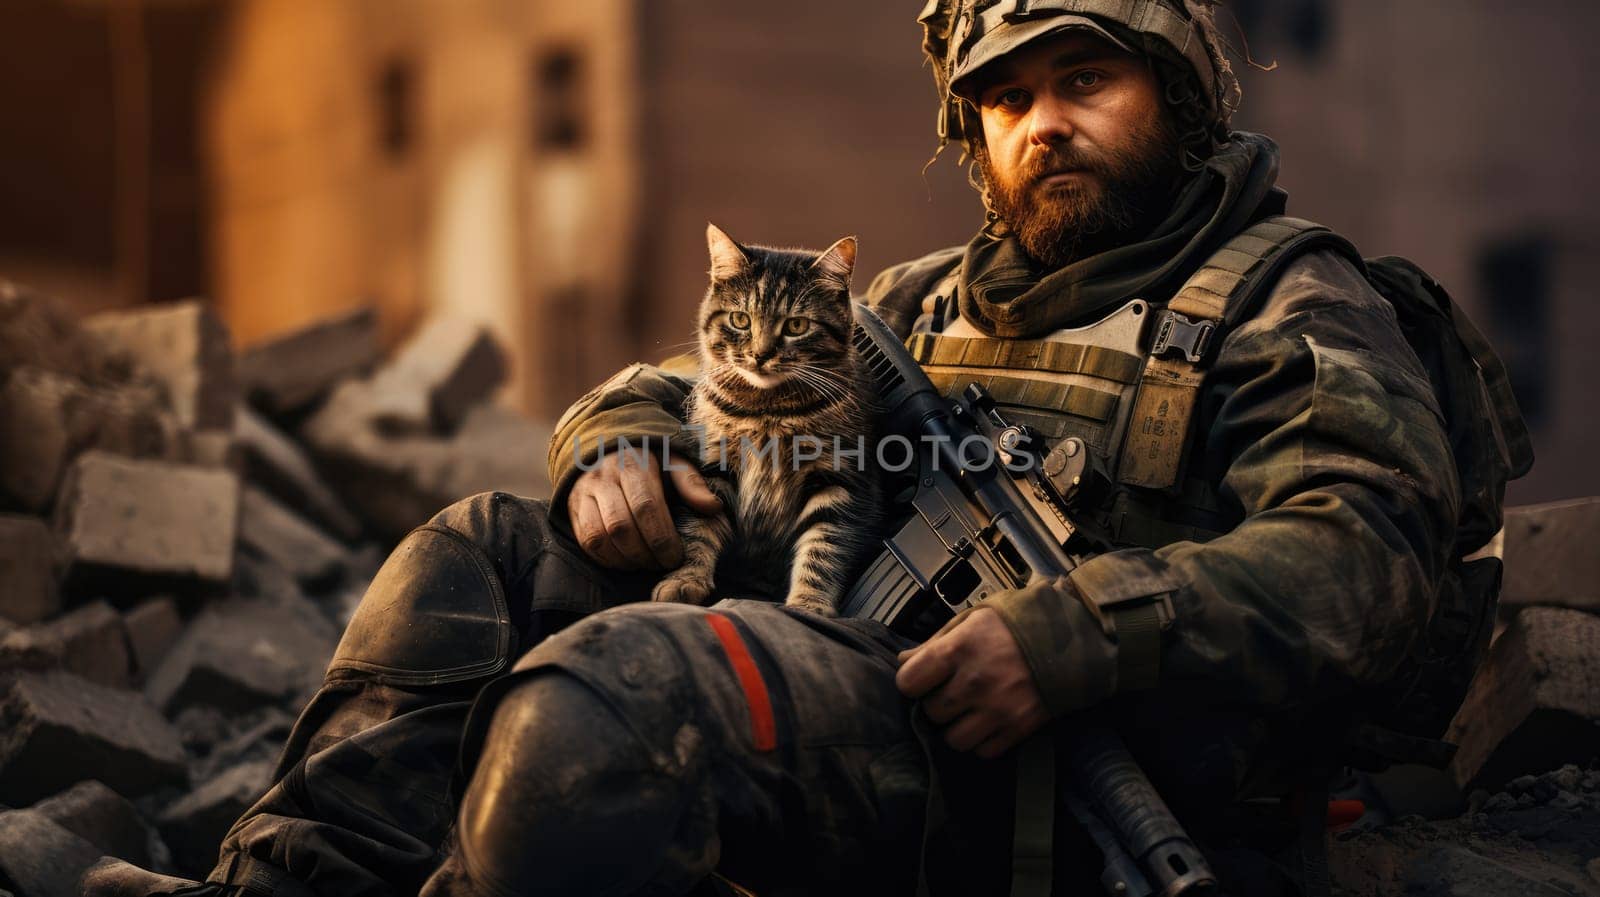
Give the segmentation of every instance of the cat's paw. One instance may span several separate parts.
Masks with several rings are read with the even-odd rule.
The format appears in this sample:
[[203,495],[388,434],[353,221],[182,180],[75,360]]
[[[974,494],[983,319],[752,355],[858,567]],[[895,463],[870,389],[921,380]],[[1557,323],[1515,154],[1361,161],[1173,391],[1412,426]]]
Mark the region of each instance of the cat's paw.
[[658,583],[652,591],[651,600],[657,602],[679,603],[697,605],[708,604],[713,590],[713,584],[710,578],[699,575],[672,575]]
[[795,608],[829,618],[834,618],[838,616],[839,612],[833,601],[821,596],[805,595],[791,595],[785,602],[786,606]]

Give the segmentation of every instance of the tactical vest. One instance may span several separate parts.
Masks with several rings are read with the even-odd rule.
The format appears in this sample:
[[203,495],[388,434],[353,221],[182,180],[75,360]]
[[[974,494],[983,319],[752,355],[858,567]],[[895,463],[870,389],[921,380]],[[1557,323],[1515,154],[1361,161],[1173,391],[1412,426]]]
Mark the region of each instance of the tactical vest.
[[1227,242],[1171,297],[1138,297],[1088,326],[1062,329],[1028,341],[987,338],[953,312],[957,269],[935,282],[906,343],[935,384],[954,397],[974,381],[987,386],[1010,421],[1029,424],[1052,442],[1070,435],[1080,437],[1092,452],[1091,481],[1076,510],[1085,531],[1105,548],[1158,548],[1177,541],[1205,542],[1236,526],[1239,512],[1226,513],[1212,484],[1184,470],[1198,400],[1207,368],[1229,328],[1253,315],[1286,266],[1313,248],[1343,253],[1395,308],[1402,330],[1422,361],[1444,413],[1448,438],[1455,451],[1463,501],[1452,562],[1441,582],[1422,645],[1388,693],[1370,703],[1379,709],[1356,723],[1348,764],[1377,769],[1391,762],[1447,763],[1455,749],[1440,740],[1487,648],[1497,605],[1501,560],[1480,550],[1500,528],[1504,484],[1532,467],[1532,448],[1502,363],[1441,287],[1413,264],[1393,257],[1363,260],[1350,243],[1328,229],[1303,220],[1279,216],[1261,220]]

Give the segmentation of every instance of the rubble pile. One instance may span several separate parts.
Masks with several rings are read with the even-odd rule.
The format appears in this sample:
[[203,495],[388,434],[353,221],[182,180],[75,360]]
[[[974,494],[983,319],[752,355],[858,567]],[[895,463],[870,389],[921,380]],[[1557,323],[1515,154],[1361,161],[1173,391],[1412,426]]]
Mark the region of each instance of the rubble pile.
[[1592,545],[1600,526],[1600,497],[1508,509],[1501,544],[1505,564],[1497,636],[1445,738],[1459,747],[1447,771],[1400,767],[1365,783],[1370,814],[1351,830],[1335,836],[1331,858],[1336,893],[1356,897],[1400,894],[1439,897],[1497,897],[1501,895],[1600,895],[1600,555]]
[[345,622],[393,543],[453,500],[487,489],[541,495],[547,431],[488,400],[506,376],[504,354],[483,328],[444,318],[426,324],[392,357],[384,358],[371,310],[350,313],[234,354],[226,330],[206,304],[193,301],[76,318],[48,298],[0,280],[0,894],[35,897],[75,894],[77,875],[104,854],[160,871],[203,878],[228,825],[264,791],[296,714],[319,684]]

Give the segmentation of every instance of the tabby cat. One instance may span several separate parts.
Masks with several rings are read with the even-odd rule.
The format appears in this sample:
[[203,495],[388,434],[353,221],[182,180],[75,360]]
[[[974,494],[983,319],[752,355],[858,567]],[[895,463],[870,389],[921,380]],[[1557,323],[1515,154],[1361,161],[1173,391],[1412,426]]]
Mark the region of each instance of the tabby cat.
[[702,465],[728,510],[712,518],[683,512],[677,522],[685,544],[685,563],[655,587],[653,600],[704,603],[718,585],[726,595],[733,579],[747,582],[767,576],[769,597],[786,596],[786,604],[832,617],[858,563],[875,546],[882,505],[877,477],[870,466],[873,398],[851,342],[853,323],[849,286],[856,255],[856,239],[845,237],[822,253],[741,246],[713,224],[707,230],[712,280],[699,314],[701,374],[689,398],[689,424],[703,429]]

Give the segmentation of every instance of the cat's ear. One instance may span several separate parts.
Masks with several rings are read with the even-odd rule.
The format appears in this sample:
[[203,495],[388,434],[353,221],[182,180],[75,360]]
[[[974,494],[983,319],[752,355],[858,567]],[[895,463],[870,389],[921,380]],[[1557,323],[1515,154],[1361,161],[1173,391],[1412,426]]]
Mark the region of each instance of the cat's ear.
[[711,262],[710,275],[713,281],[723,281],[744,272],[749,268],[749,258],[741,247],[723,231],[715,225],[708,223],[707,232],[707,239]]
[[827,249],[812,266],[819,275],[837,283],[840,288],[848,290],[857,257],[857,239],[852,235],[838,241]]

